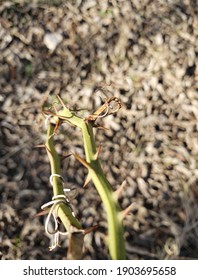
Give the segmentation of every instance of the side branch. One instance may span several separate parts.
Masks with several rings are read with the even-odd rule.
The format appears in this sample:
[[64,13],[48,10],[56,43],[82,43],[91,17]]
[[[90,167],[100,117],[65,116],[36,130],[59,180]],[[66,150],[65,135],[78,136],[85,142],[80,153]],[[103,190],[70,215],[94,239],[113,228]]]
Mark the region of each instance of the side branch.
[[[53,138],[55,126],[54,124],[48,123],[47,137],[45,145],[50,162],[51,170],[51,182],[53,186],[53,192],[54,196],[53,198],[55,202],[59,200],[60,197],[65,197],[65,201],[58,203],[56,207],[56,215],[61,221],[65,228],[65,229],[69,236],[69,245],[78,231],[78,242],[76,249],[78,246],[77,252],[75,252],[75,246],[72,246],[73,249],[69,248],[69,253],[68,255],[70,259],[81,259],[81,253],[79,256],[79,252],[83,253],[82,252],[83,238],[83,231],[81,225],[77,219],[72,212],[72,210],[69,204],[69,200],[66,197],[64,192],[62,178],[61,174],[60,159],[56,151],[54,146],[54,142]],[[82,248],[79,251],[79,245]]]

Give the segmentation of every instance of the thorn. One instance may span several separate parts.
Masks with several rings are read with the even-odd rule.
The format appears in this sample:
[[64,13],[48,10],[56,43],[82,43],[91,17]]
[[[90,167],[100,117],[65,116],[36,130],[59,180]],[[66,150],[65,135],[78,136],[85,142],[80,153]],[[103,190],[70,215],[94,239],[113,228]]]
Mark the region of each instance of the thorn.
[[72,152],[71,152],[75,158],[83,164],[86,168],[91,169],[91,165],[90,167],[89,163],[86,162],[83,158],[76,154]]
[[121,212],[121,216],[123,220],[131,211],[136,203],[134,202],[130,204],[127,208],[122,211]]
[[64,108],[67,109],[63,101],[59,95],[57,94],[56,96]]
[[32,216],[32,218],[36,218],[36,217],[45,215],[49,213],[49,209],[48,209],[41,211],[38,213]]
[[114,190],[114,196],[117,201],[121,195],[121,193],[122,193],[124,188],[126,185],[126,180],[124,180],[120,186],[115,192]]
[[53,104],[52,103],[52,108],[53,108],[56,114],[58,114],[58,112],[55,105]]
[[49,110],[44,110],[43,113],[47,115],[48,115],[59,118],[62,119],[60,118],[65,119],[60,115],[57,114],[59,113],[55,113]]
[[97,160],[100,154],[102,149],[102,145],[100,144],[96,153],[95,158]]
[[88,228],[84,230],[84,235],[85,235],[93,231],[99,227],[99,225],[95,225],[93,226]]
[[[47,113],[46,115],[45,113],[45,111],[44,109],[41,113],[44,118],[46,118]],[[48,111],[47,110],[47,112],[48,112]]]
[[61,121],[59,118],[57,122],[56,122],[53,134],[56,135],[57,133],[58,128],[60,127]]
[[88,173],[88,174],[85,181],[83,185],[83,188],[86,187],[91,180],[92,179],[90,173]]
[[45,118],[45,115],[51,115],[56,116],[56,114],[49,110],[43,110],[43,112],[42,112]]
[[43,144],[39,144],[41,145],[35,145],[34,148],[45,148],[45,145]]
[[61,161],[62,161],[71,156],[73,154],[71,153],[67,155],[63,157],[62,157]]

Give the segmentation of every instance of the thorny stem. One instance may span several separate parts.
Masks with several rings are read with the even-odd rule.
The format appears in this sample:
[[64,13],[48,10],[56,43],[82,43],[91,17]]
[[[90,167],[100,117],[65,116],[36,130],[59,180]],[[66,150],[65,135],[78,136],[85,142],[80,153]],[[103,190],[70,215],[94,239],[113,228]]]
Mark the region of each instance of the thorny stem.
[[108,239],[109,249],[112,259],[126,259],[125,253],[124,236],[121,218],[120,209],[114,197],[112,188],[110,184],[106,178],[102,169],[98,158],[97,153],[93,131],[93,126],[92,128],[91,122],[83,120],[82,118],[78,117],[71,112],[68,108],[64,107],[64,110],[59,111],[58,116],[59,119],[64,120],[80,128],[82,132],[83,136],[84,144],[86,159],[88,166],[88,171],[91,178],[101,198],[107,213],[108,229],[109,234]]
[[89,171],[93,182],[102,200],[107,213],[108,226],[109,234],[109,248],[112,259],[125,259],[125,253],[124,236],[121,218],[120,215],[120,209],[117,203],[114,198],[112,188],[110,184],[106,178],[101,167],[100,162],[96,154],[95,143],[92,126],[88,123],[84,123],[81,129],[83,134],[86,159],[90,166],[91,167]]
[[[62,182],[61,176],[60,159],[55,149],[54,144],[53,136],[54,132],[54,125],[48,122],[47,139],[45,145],[46,147],[50,162],[51,170],[51,174],[59,174],[60,176],[61,177],[55,176],[54,175],[52,179],[53,185],[53,190],[54,196],[60,195],[64,195],[63,187]],[[72,212],[69,206],[64,203],[60,203],[57,207],[57,214],[59,218],[60,218],[66,230],[70,233],[71,226],[72,226],[78,229],[81,229],[81,226],[79,222],[72,214]]]

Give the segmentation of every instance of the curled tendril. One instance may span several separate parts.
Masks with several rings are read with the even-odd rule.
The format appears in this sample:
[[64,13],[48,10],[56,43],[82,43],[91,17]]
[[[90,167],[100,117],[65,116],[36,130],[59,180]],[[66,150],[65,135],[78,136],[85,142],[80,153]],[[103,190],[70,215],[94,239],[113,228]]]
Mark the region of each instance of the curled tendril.
[[[95,121],[99,118],[101,118],[113,113],[117,112],[121,107],[121,102],[119,98],[115,97],[110,97],[112,98],[107,99],[104,104],[97,109],[94,113],[86,118],[84,119],[87,121]],[[114,109],[113,103],[116,103],[117,105],[118,106]]]

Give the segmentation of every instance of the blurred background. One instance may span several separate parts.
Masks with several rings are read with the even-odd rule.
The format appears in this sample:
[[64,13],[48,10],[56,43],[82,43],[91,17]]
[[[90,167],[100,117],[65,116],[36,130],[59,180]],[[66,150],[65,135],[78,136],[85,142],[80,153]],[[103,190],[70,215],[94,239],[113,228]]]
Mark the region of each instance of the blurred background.
[[[125,179],[126,185],[119,199],[122,210],[133,202],[131,213],[124,219],[127,259],[198,259],[198,132],[198,34],[197,1],[191,0],[125,0],[27,1],[0,1],[0,244],[0,259],[62,259],[66,258],[67,240],[61,240],[62,247],[49,252],[50,239],[45,233],[44,228],[45,216],[32,218],[39,211],[42,204],[50,201],[53,194],[49,183],[50,169],[46,151],[34,147],[45,142],[46,136],[42,107],[46,100],[53,100],[58,93],[70,108],[86,109],[78,112],[79,116],[87,116],[102,104],[97,89],[101,85],[109,96],[119,97],[123,105],[120,112],[97,121],[99,125],[105,126],[108,130],[95,129],[97,145],[103,146],[100,156],[103,168],[114,190],[118,189]],[[99,223],[99,228],[85,237],[83,259],[109,259],[108,249],[105,244],[107,236],[106,215],[98,195],[93,185],[82,188],[86,175],[86,169],[70,156],[61,163],[66,187],[77,188],[78,194],[72,201],[73,209],[85,229]],[[63,158],[72,150],[84,156],[81,134],[77,129],[66,124],[60,127],[55,138],[58,152]]]

